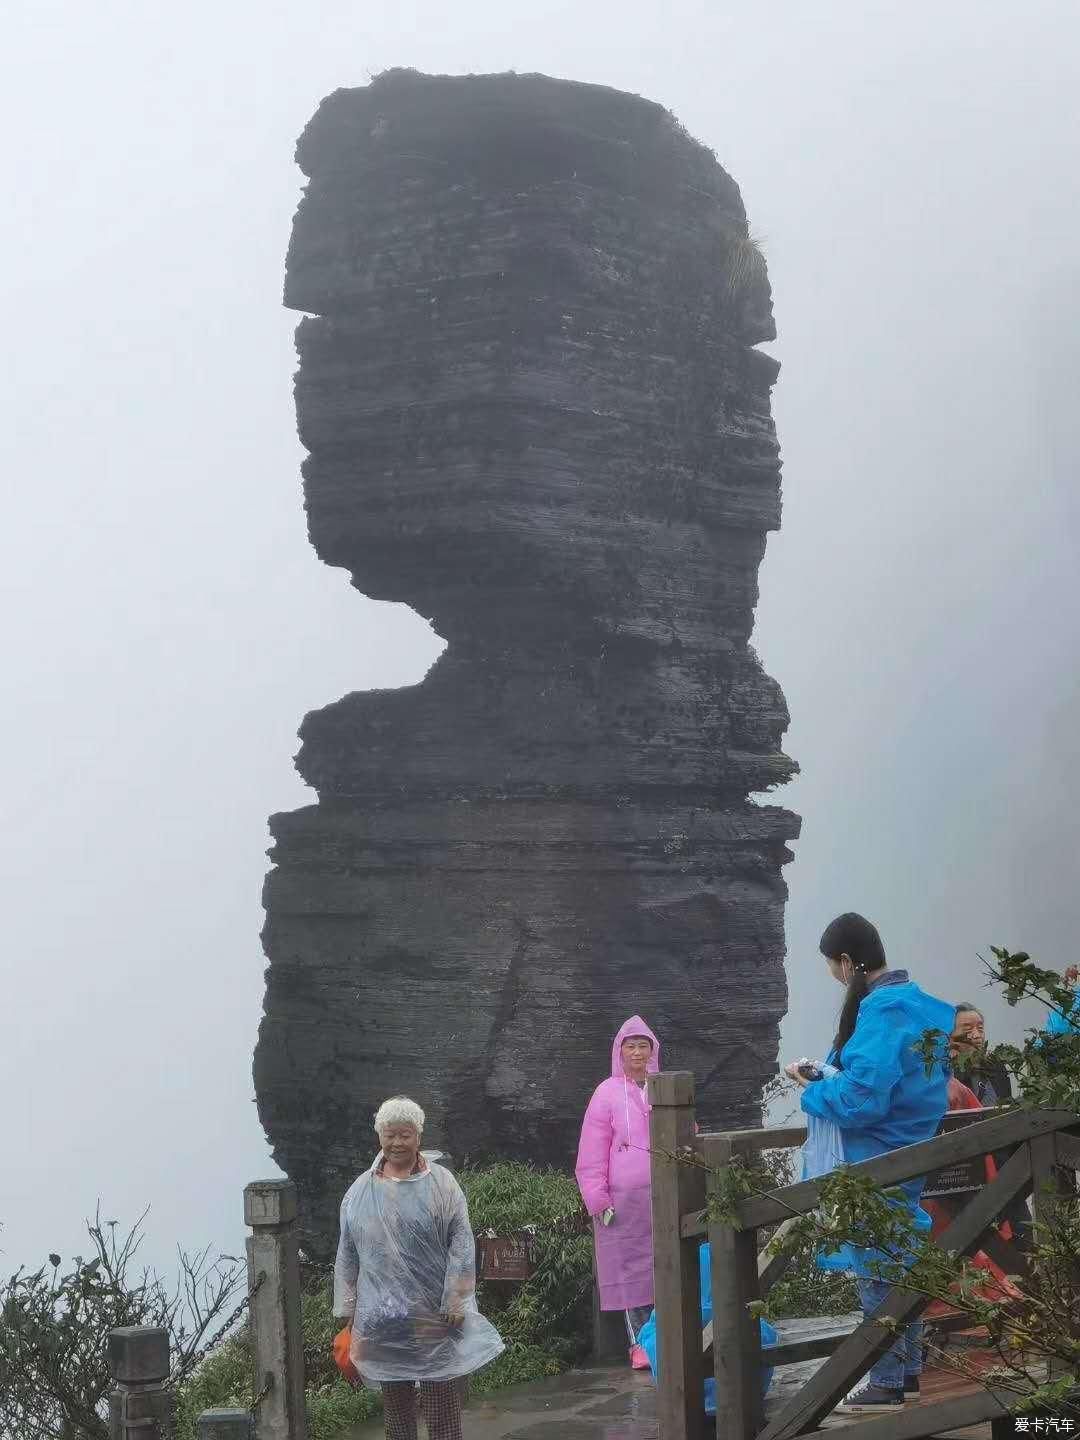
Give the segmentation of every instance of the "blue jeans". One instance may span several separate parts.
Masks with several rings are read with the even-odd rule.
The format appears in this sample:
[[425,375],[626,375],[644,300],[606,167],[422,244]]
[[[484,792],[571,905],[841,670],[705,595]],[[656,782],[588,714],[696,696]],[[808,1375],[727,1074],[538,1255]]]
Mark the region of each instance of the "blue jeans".
[[[903,1386],[905,1376],[919,1375],[922,1370],[922,1321],[916,1321],[907,1325],[899,1332],[893,1345],[872,1367],[867,1378],[869,1383],[878,1387],[895,1389]],[[868,1277],[856,1279],[864,1317],[870,1317],[888,1297],[893,1287],[880,1280]]]

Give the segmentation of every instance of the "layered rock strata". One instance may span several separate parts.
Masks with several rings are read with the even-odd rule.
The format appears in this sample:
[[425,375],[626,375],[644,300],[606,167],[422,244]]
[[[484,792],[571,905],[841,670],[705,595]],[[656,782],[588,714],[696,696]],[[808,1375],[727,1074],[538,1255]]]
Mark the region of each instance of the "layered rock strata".
[[611,1035],[628,1013],[641,1011],[663,1038],[665,1066],[695,1070],[707,1123],[755,1124],[785,1005],[782,870],[798,817],[749,798],[786,781],[796,768],[779,747],[789,714],[749,644],[765,536],[780,523],[779,456],[769,404],[778,364],[754,346],[775,336],[769,286],[735,183],[662,107],[612,90],[531,76],[434,77],[393,72],[324,100],[299,142],[298,162],[309,179],[289,247],[285,302],[301,312],[296,398],[310,539],[322,561],[347,569],[363,594],[412,606],[448,643],[420,685],[351,695],[304,720],[297,765],[319,802],[271,819],[273,868],[265,884],[267,992],[254,1069],[259,1112],[278,1161],[301,1188],[306,1247],[315,1255],[330,1249],[340,1194],[372,1153],[371,1115],[388,1093],[412,1094],[430,1114],[427,1140],[460,1158],[498,1155],[571,1165],[583,1106],[607,1070]]

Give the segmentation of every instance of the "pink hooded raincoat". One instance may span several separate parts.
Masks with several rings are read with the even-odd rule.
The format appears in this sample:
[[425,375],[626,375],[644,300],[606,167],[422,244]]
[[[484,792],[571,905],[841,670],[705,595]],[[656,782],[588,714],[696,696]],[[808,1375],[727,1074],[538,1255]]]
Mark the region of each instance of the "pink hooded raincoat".
[[[594,1092],[583,1119],[575,1174],[586,1208],[594,1220],[594,1241],[601,1310],[615,1312],[654,1304],[649,1127],[650,1106],[646,1094],[624,1075],[621,1053],[622,1041],[636,1035],[650,1038],[653,1047],[647,1066],[648,1073],[659,1072],[659,1041],[640,1016],[632,1016],[619,1030],[612,1045],[611,1077],[603,1081]],[[599,1219],[608,1207],[615,1209],[615,1220],[606,1228]]]

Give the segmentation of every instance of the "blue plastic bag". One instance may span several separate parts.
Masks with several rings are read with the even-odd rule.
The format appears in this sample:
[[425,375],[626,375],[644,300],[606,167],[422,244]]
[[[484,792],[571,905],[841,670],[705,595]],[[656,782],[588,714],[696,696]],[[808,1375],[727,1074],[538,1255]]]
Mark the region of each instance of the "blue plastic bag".
[[[807,1140],[802,1148],[800,1180],[804,1181],[830,1174],[845,1163],[841,1131],[834,1121],[807,1114]],[[851,1272],[854,1266],[853,1258],[846,1245],[833,1252],[816,1251],[814,1258],[816,1268],[830,1272]],[[824,1060],[816,1063],[825,1078],[839,1073],[837,1067]]]
[[[832,1172],[844,1164],[845,1159],[841,1131],[834,1121],[807,1114],[807,1139],[801,1151],[801,1180],[815,1179]],[[824,1079],[839,1074],[838,1068],[825,1061],[817,1062]]]
[[[699,1245],[699,1270],[701,1297],[701,1322],[703,1328],[712,1318],[711,1283],[711,1256],[709,1244]],[[638,1343],[646,1353],[655,1380],[658,1374],[656,1316],[655,1308],[638,1335]],[[704,1409],[707,1414],[716,1416],[715,1378],[710,1376],[704,1380]],[[762,1347],[775,1346],[780,1338],[767,1320],[759,1320]],[[768,1391],[773,1375],[773,1367],[762,1366],[762,1396]]]

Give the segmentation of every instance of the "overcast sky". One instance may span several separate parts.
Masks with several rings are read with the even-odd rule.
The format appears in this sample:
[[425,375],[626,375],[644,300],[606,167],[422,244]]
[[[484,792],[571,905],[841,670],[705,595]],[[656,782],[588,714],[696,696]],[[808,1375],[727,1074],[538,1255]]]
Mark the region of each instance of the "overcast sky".
[[[442,646],[424,622],[404,609],[365,601],[306,542],[291,391],[293,316],[280,307],[284,255],[301,180],[293,143],[322,96],[397,64],[441,72],[531,70],[624,88],[666,104],[736,177],[770,265],[783,366],[774,404],[784,458],[784,530],[769,540],[755,643],[787,694],[802,779],[776,798],[804,815],[788,911],[792,1013],[783,1056],[821,1051],[841,994],[824,980],[816,937],[835,911],[856,907],[879,921],[892,960],[948,998],[980,992],[977,950],[1004,942],[1061,967],[1076,958],[1080,684],[1076,659],[1080,183],[1075,148],[1080,16],[1074,0],[789,0],[766,6],[715,0],[535,0],[532,4],[213,0],[170,6],[127,0],[5,0],[0,89],[7,180],[0,254],[6,328],[0,433],[4,795],[0,1030],[1,1264],[74,1251],[96,1199],[126,1221],[150,1202],[148,1256],[164,1262],[174,1241],[240,1247],[243,1182],[273,1172],[252,1103],[250,1063],[262,1003],[261,892],[267,814],[311,799],[290,766],[302,714],[355,689],[418,681]],[[991,1005],[998,1037],[1021,1021]]]

